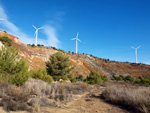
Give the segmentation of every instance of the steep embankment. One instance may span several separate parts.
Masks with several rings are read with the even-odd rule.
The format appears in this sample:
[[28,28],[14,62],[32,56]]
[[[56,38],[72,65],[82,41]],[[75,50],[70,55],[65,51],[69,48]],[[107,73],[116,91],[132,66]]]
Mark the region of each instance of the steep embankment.
[[[129,63],[119,62],[111,61],[104,59],[98,58],[92,57],[94,56],[80,54],[77,56],[78,55],[73,55],[66,52],[65,52],[69,57],[72,65],[74,66],[73,72],[75,76],[81,74],[85,76],[86,76],[91,72],[89,71],[95,70],[99,72],[100,74],[109,76],[116,75],[120,75],[120,74],[124,75],[128,75],[139,76],[141,75],[146,76],[150,76],[150,65],[141,64]],[[29,64],[31,69],[36,69],[36,70],[40,68],[46,68],[45,62],[48,61],[48,60],[50,56],[51,55],[57,52],[57,51],[50,47],[30,47],[20,42],[19,38],[12,35],[6,33],[2,31],[0,31],[0,36],[6,36],[11,39],[12,39],[12,45],[13,45],[19,48],[20,52],[21,55],[25,57],[25,58]]]

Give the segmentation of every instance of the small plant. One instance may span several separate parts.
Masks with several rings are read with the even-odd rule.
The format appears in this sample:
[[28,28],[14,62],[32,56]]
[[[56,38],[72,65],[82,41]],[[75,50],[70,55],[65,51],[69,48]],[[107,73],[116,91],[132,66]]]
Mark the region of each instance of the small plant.
[[109,80],[107,76],[104,75],[102,76],[101,77],[104,82],[108,82]]
[[95,71],[92,71],[86,79],[85,81],[90,84],[101,84],[102,80],[101,75]]
[[7,31],[5,30],[2,32],[7,33]]
[[33,70],[29,73],[32,75],[29,75],[33,78],[42,80],[49,83],[52,83],[53,79],[50,75],[48,75],[46,70],[42,69],[37,70],[39,71],[33,71]]
[[4,37],[0,37],[0,41],[6,46],[11,46],[11,44],[12,40],[5,36]]
[[84,81],[84,79],[82,75],[79,75],[79,76],[75,78],[79,81]]
[[35,47],[35,44],[32,44],[31,47]]
[[126,81],[134,82],[134,78],[130,75],[128,75],[123,79]]
[[55,47],[51,47],[52,49],[57,50],[57,48]]

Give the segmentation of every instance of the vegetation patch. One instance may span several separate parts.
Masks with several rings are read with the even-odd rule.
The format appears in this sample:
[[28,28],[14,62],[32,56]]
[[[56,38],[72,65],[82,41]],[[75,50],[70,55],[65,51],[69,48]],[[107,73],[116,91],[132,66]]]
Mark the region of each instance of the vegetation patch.
[[146,113],[150,112],[149,109],[150,111],[150,96],[149,98],[150,92],[150,87],[143,87],[141,86],[139,87],[123,85],[124,86],[112,85],[114,86],[110,86],[104,91],[103,91],[102,95],[106,101],[109,101],[116,104],[125,106],[126,109],[130,108],[132,109],[136,109],[138,111]]
[[127,81],[132,83],[146,86],[150,86],[150,77],[141,77],[141,76],[137,78],[132,77],[131,75],[125,76],[122,75],[116,76],[113,75],[111,79],[112,80],[120,81],[124,81],[127,82]]
[[100,75],[98,72],[94,71],[93,70],[85,80],[85,82],[87,82],[89,84],[101,84],[103,82],[107,82],[108,80],[107,76]]
[[0,36],[0,41],[6,46],[11,46],[11,44],[12,40],[5,36],[1,37]]
[[25,83],[27,81],[29,77],[28,67],[29,67],[25,59],[20,56],[17,49],[13,47],[5,47],[0,50],[0,57],[1,55],[0,60],[0,80],[6,81],[12,83],[16,85],[21,85]]
[[47,62],[46,67],[47,65],[47,70],[48,74],[52,76],[54,80],[58,80],[57,81],[61,79],[65,76],[66,76],[66,77],[71,75],[70,72],[72,70],[71,65],[69,61],[69,57],[65,55],[65,54],[61,52],[58,52],[54,54],[50,57],[49,62]]

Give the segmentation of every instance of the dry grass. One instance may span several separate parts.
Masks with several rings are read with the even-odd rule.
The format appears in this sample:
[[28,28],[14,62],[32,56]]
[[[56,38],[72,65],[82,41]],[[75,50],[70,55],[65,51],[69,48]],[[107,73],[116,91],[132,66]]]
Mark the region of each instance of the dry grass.
[[72,100],[73,95],[78,94],[83,94],[83,93],[91,91],[94,87],[81,82],[75,83],[77,84],[67,83],[61,83],[57,82],[55,83],[49,84],[41,80],[34,79],[30,79],[22,86],[18,87],[14,85],[10,84],[2,83],[0,85],[0,99],[1,97],[0,105],[4,107],[7,111],[13,111],[24,110],[36,112],[40,112],[40,107],[43,106],[47,106],[56,107],[60,105],[58,104],[65,103]]
[[26,110],[28,109],[27,102],[29,97],[29,93],[25,90],[20,87],[17,87],[17,86],[4,83],[0,84],[0,89],[1,87],[0,92],[1,92],[0,95],[2,99],[0,102],[0,105],[4,107],[5,109],[9,111],[10,110],[16,111],[19,110]]
[[60,82],[49,84],[41,80],[33,79],[29,79],[24,86],[23,86],[25,90],[27,90],[30,94],[31,95],[35,95],[37,97],[46,97],[50,99],[55,99],[53,100],[64,102],[70,101],[72,97],[72,94],[81,94],[88,91],[94,87],[86,84],[87,83],[79,82],[75,84],[69,83],[58,83]]
[[113,103],[125,106],[127,108],[134,109],[138,111],[146,113],[150,112],[150,87],[143,87],[127,86],[124,85],[120,86],[115,85],[108,87],[102,94],[102,95],[106,101],[109,101]]

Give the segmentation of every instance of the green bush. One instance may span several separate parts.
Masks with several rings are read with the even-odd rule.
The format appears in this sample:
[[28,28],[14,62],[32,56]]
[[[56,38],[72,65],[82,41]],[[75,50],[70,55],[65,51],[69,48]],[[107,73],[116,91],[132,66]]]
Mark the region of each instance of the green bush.
[[78,80],[74,77],[73,77],[69,80],[73,83],[76,83],[77,81]]
[[140,84],[148,86],[150,85],[150,78],[146,77],[140,79]]
[[33,71],[33,70],[30,72],[30,76],[33,78],[42,80],[49,83],[52,83],[53,79],[50,75],[48,75],[46,70],[44,69],[40,69],[37,71]]
[[117,80],[118,81],[125,80],[125,77],[122,75],[117,76],[113,75],[111,79],[112,80]]
[[119,75],[119,76],[121,80],[125,80],[125,77],[123,75]]
[[5,29],[3,32],[7,33],[7,31]]
[[11,44],[12,40],[5,36],[1,37],[0,36],[0,41],[6,46],[11,46]]
[[69,80],[67,76],[63,76],[62,79],[65,80]]
[[134,82],[134,78],[130,75],[128,75],[123,79],[126,81]]
[[35,44],[32,44],[31,47],[35,47]]
[[9,82],[11,82],[11,83],[16,85],[19,86],[20,86],[26,82],[29,78],[29,73],[26,73],[26,74],[22,72],[18,73],[17,73],[10,77]]
[[12,83],[17,85],[21,85],[25,83],[28,80],[29,76],[28,69],[29,67],[25,59],[21,57],[18,53],[18,50],[16,48],[12,47],[5,47],[0,50],[0,75],[1,75],[0,79],[3,80],[8,81]]
[[58,52],[54,54],[49,58],[49,60],[46,65],[47,67],[47,72],[55,79],[53,80],[57,80],[62,79],[63,76],[68,76],[70,75],[70,71],[73,69],[70,67],[71,65],[69,61],[69,57],[62,53],[63,52]]
[[101,84],[102,80],[101,75],[95,71],[92,71],[86,79],[86,82],[89,84]]
[[109,81],[108,77],[104,75],[105,76],[101,76],[101,77],[104,82],[108,82]]
[[82,75],[79,75],[79,76],[75,78],[79,81],[84,81],[84,79]]
[[118,77],[114,75],[113,75],[111,79],[111,80],[115,80],[119,81],[122,80],[127,81],[138,84],[146,86],[150,86],[150,77],[141,77],[141,76],[137,78],[134,79],[131,75],[129,75],[125,77],[122,75],[121,75]]

